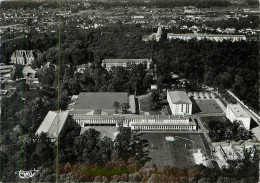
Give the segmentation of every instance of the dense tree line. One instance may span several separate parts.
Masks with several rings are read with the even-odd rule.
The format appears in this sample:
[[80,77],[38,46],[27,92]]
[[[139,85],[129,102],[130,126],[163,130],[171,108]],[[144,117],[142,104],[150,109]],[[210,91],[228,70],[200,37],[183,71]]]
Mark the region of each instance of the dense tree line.
[[239,121],[235,121],[232,123],[228,121],[223,122],[217,121],[210,121],[208,125],[210,129],[209,134],[209,135],[213,142],[219,142],[228,140],[235,141],[245,140],[252,139],[253,137],[253,133],[250,131],[245,129],[245,127]]
[[[101,169],[125,168],[122,173],[139,169],[149,160],[148,153],[144,148],[147,144],[147,141],[141,139],[137,136],[131,134],[131,130],[128,128],[120,128],[117,136],[114,142],[108,137],[100,138],[100,132],[93,129],[86,130],[83,134],[79,135],[80,128],[74,127],[62,134],[59,138],[59,154],[58,159],[60,166],[60,174],[69,174],[69,172],[66,168],[66,164],[88,167],[93,170],[98,167]],[[34,178],[39,181],[45,181],[50,180],[54,181],[55,176],[54,176],[56,153],[56,143],[51,141],[44,133],[36,136],[35,137],[33,129],[29,129],[30,133],[25,133],[19,124],[6,134],[1,135],[2,147],[0,153],[1,169],[0,180],[14,181],[19,179],[15,173],[17,168],[25,170],[33,168],[40,169],[40,173]],[[82,172],[79,173],[84,180],[88,181],[92,179],[94,175]],[[46,177],[42,177],[43,171],[46,168],[50,170]]]
[[108,9],[112,7],[116,7],[118,6],[122,7],[127,6],[147,7],[150,8],[154,7],[161,8],[172,8],[184,6],[195,6],[200,8],[215,7],[222,7],[229,6],[230,4],[228,1],[224,0],[204,0],[200,1],[188,0],[161,0],[151,1],[148,3],[147,3],[143,1],[134,0],[126,2],[115,1],[108,3],[98,2],[92,1],[92,3],[94,7],[98,6],[102,6]]
[[208,26],[213,27],[215,29],[219,27],[224,28],[224,29],[230,27],[234,27],[236,29],[251,28],[253,29],[258,28],[260,22],[258,17],[253,15],[249,15],[248,17],[244,18],[237,19],[235,18],[231,18],[227,20],[209,21],[204,22],[202,23]]
[[39,7],[44,4],[43,2],[35,1],[28,0],[26,1],[5,1],[1,2],[1,7],[3,10],[12,9],[21,9],[19,8],[26,9],[34,9]]
[[[143,29],[138,25],[116,25],[109,27],[95,29],[91,29],[86,31],[75,30],[73,34],[70,32],[62,33],[61,50],[60,49],[61,57],[61,80],[65,75],[67,68],[72,69],[80,64],[92,63],[92,69],[87,70],[84,77],[89,76],[86,80],[95,83],[93,90],[93,85],[89,85],[87,88],[83,87],[83,91],[132,91],[136,89],[134,83],[139,82],[140,84],[136,86],[138,91],[145,91],[144,88],[149,86],[151,78],[146,78],[149,84],[142,84],[137,78],[132,80],[134,72],[119,68],[115,72],[107,74],[100,66],[102,60],[108,58],[152,58],[154,64],[156,64],[157,76],[157,83],[160,90],[165,87],[169,87],[177,81],[170,78],[170,73],[172,72],[179,75],[184,78],[188,79],[187,88],[193,90],[198,88],[203,84],[215,87],[222,91],[229,89],[233,91],[240,99],[258,110],[259,105],[253,101],[258,101],[257,77],[258,79],[258,49],[257,42],[253,41],[231,42],[232,41],[214,42],[205,40],[201,41],[192,40],[188,42],[180,40],[167,41],[165,31],[160,42],[141,42],[141,36],[149,33],[149,29]],[[34,66],[39,67],[47,62],[58,65],[58,47],[48,45],[49,49],[36,59]],[[124,84],[128,79],[132,79],[131,84]],[[146,70],[141,72],[142,76],[147,76]],[[81,77],[73,79],[76,81]],[[115,85],[111,84],[113,82],[117,83]],[[133,74],[125,74],[129,72]]]

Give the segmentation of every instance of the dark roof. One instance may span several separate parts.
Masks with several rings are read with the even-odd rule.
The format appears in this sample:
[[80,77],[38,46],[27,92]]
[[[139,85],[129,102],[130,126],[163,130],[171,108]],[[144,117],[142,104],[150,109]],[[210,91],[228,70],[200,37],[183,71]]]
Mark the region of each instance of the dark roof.
[[[101,110],[104,109],[111,109],[115,110],[114,106],[113,108],[114,101],[119,102],[119,104],[128,103],[128,93],[126,92],[83,92],[79,94],[78,99],[74,107],[74,110],[80,110],[97,109]],[[98,110],[97,111],[94,112],[98,112]]]

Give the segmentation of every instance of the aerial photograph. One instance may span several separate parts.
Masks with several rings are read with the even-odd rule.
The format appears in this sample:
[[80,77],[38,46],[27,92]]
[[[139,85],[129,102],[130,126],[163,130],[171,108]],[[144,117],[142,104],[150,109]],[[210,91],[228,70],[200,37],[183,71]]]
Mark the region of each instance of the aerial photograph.
[[0,79],[1,83],[0,108],[0,183],[28,182],[30,183],[43,182],[125,183],[260,183],[260,75],[260,0],[0,0]]

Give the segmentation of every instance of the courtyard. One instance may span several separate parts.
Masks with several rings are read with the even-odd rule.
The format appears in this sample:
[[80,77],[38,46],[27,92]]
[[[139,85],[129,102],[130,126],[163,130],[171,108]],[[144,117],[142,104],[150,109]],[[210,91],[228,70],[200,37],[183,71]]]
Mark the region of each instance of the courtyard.
[[202,100],[200,99],[195,99],[196,104],[198,104],[195,106],[199,108],[194,110],[196,111],[200,111],[200,113],[222,113],[223,111],[216,101],[214,100],[216,99],[205,99],[207,100],[203,99]]
[[[194,159],[194,154],[198,152],[198,149],[201,149],[201,153],[208,156],[210,151],[209,145],[203,133],[160,133],[162,134],[154,133],[150,133],[148,134],[142,134],[141,137],[148,140],[149,144],[148,148],[150,152],[149,151],[149,155],[152,159],[148,162],[147,162],[145,166],[151,166],[154,164],[159,167],[169,166],[182,167],[193,165],[197,164]],[[210,166],[209,161],[204,163]],[[166,138],[170,139],[172,140],[166,140]]]

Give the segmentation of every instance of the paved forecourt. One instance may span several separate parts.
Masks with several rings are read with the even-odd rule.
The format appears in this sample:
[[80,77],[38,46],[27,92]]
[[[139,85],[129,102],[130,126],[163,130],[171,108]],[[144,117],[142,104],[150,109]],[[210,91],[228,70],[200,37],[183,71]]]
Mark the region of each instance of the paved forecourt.
[[[140,136],[149,142],[148,150],[149,148],[149,155],[152,159],[148,162],[147,162],[145,166],[150,166],[154,164],[160,167],[168,166],[181,167],[190,166],[195,164],[195,161],[193,157],[193,153],[197,152],[200,147],[202,153],[206,155],[209,150],[209,146],[206,139],[202,133],[160,133],[162,134],[156,133],[147,133]],[[173,141],[167,141],[165,137],[173,137]]]

